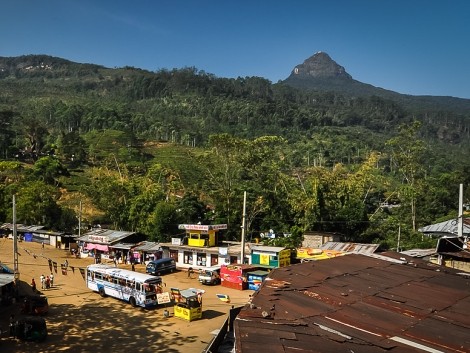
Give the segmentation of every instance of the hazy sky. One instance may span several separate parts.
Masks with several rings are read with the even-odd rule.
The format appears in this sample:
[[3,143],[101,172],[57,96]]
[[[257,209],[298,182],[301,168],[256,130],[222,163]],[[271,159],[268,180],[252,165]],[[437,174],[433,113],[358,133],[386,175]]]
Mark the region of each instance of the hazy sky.
[[470,1],[464,0],[253,0],[1,0],[0,5],[0,56],[17,56],[29,54],[46,54],[84,63],[91,63],[112,67],[130,66],[150,70],[194,67],[219,77],[260,76],[275,82],[287,78],[293,68],[318,51],[325,51],[356,80],[401,93],[416,95],[437,95],[470,98]]

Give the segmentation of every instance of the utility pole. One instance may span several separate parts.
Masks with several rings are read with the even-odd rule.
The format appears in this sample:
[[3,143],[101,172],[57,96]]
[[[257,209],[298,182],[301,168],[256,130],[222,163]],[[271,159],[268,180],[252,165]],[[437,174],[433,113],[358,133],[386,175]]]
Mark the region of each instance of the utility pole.
[[401,225],[399,225],[398,232],[397,250],[397,252],[400,252],[400,245],[401,229]]
[[80,199],[79,205],[79,209],[78,226],[78,236],[80,239],[81,233],[81,224],[82,208],[82,202]]
[[13,195],[13,199],[12,203],[13,209],[13,221],[12,219],[13,225],[13,250],[14,270],[14,276],[15,280],[19,280],[20,275],[19,270],[18,252],[17,237],[16,213],[16,195]]
[[463,184],[460,184],[459,191],[459,200],[458,227],[458,236],[461,237],[463,236]]
[[245,223],[246,215],[246,198],[247,194],[245,190],[244,194],[243,211],[242,225],[241,228],[242,228],[241,239],[241,261],[242,265],[244,263],[245,255],[245,241],[246,221]]

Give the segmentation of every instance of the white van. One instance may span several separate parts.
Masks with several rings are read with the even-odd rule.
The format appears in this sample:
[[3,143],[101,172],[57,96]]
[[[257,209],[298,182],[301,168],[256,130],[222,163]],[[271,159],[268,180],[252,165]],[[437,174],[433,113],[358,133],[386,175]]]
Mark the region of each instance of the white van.
[[221,267],[220,265],[216,265],[208,268],[202,269],[200,270],[198,279],[201,284],[213,285],[222,283],[221,282],[220,273]]

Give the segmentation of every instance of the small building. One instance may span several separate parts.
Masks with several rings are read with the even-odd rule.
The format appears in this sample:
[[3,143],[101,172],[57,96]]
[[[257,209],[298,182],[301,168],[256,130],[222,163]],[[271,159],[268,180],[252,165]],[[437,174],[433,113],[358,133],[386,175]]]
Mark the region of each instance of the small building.
[[319,248],[323,245],[328,242],[341,242],[341,236],[339,233],[335,233],[315,231],[308,231],[303,233],[302,247],[307,248],[315,248],[313,249]]
[[[241,244],[238,242],[224,242],[219,239],[218,232],[227,228],[226,224],[209,225],[193,224],[180,224],[178,228],[186,230],[184,237],[172,238],[171,243],[160,243],[163,253],[163,257],[170,257],[174,259],[178,268],[186,268],[201,269],[218,265],[243,263],[248,259],[241,259]],[[250,248],[245,244],[245,253],[249,254]]]
[[[156,260],[163,258],[163,249],[160,243],[147,241],[143,241],[133,248],[134,252],[138,252],[142,262],[146,264],[151,261]],[[169,257],[168,253],[166,257]]]
[[251,264],[255,266],[260,266],[270,268],[284,267],[290,265],[290,259],[291,251],[283,247],[265,246],[255,245],[251,247]]
[[219,230],[227,229],[227,224],[210,225],[192,224],[180,224],[179,229],[185,230],[187,242],[182,242],[190,246],[201,247],[205,247],[216,246],[218,243],[217,235]]
[[[235,264],[242,263],[241,254],[241,243],[223,243],[218,246],[206,247],[200,247],[185,245],[182,244],[180,238],[172,238],[172,243],[160,243],[163,253],[163,257],[170,257],[174,259],[178,268],[186,268],[201,269],[213,266],[227,264]],[[245,245],[245,254],[249,254],[250,250],[248,245]]]
[[470,273],[470,238],[454,236],[452,237],[442,237],[438,239],[435,254],[431,257],[430,262],[447,267]]
[[236,289],[240,290],[244,290],[248,289],[248,273],[258,270],[259,268],[251,265],[245,264],[235,264],[231,265],[225,265],[221,266],[220,276],[221,278],[221,285],[228,288]]
[[248,289],[253,290],[258,290],[263,282],[269,274],[269,272],[268,271],[260,270],[256,270],[258,271],[247,272]]
[[[458,228],[459,224],[457,219],[452,219],[445,221],[441,222],[422,227],[417,230],[427,237],[438,238],[448,236],[456,236],[458,233]],[[463,218],[463,227],[462,231],[464,236],[470,236],[470,218]]]
[[[97,257],[97,255],[107,257],[114,254],[119,249],[122,251],[123,259],[126,259],[132,246],[136,246],[140,241],[144,240],[142,235],[135,232],[111,230],[110,229],[95,228],[92,231],[85,233],[76,240],[79,244],[81,256],[90,256]],[[129,244],[129,248],[124,249],[117,244],[124,242]]]
[[13,300],[17,295],[17,289],[15,283],[15,278],[14,271],[4,264],[0,263],[0,306],[4,306],[9,305],[13,302]]

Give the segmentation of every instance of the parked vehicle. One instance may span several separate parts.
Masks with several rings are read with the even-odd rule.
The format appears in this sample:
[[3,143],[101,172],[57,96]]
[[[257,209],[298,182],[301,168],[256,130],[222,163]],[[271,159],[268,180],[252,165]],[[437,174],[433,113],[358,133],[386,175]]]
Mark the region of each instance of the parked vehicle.
[[99,293],[103,297],[108,296],[123,300],[129,303],[134,307],[138,306],[146,308],[156,307],[158,303],[157,296],[163,292],[162,285],[162,281],[160,277],[141,273],[124,269],[120,269],[113,266],[102,264],[87,265],[86,280],[86,284],[88,288]]
[[172,258],[163,258],[165,259],[160,259],[151,261],[147,264],[146,269],[146,273],[153,275],[159,275],[170,272],[170,273],[175,271],[176,269],[176,263],[174,259]]
[[22,309],[22,313],[32,315],[44,315],[48,313],[49,306],[48,305],[48,300],[46,296],[40,295],[32,295],[30,296],[26,296],[23,301]]
[[221,267],[220,265],[216,265],[205,269],[201,269],[199,273],[199,281],[201,284],[212,285],[220,284],[221,283],[221,279],[220,274]]
[[24,317],[12,323],[11,322],[10,333],[13,337],[26,341],[32,341],[41,342],[46,339],[48,334],[47,329],[46,321],[41,317],[32,317]]

